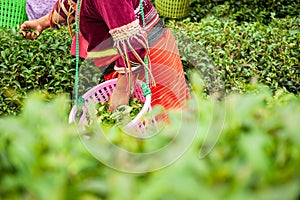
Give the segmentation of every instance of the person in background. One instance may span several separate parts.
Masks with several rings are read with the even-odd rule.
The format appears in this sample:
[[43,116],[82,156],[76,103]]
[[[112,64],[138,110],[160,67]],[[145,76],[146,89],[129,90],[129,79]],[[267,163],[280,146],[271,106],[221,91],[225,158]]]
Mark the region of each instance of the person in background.
[[[189,91],[185,79],[182,65],[176,42],[171,32],[164,24],[150,0],[81,0],[80,9],[80,13],[76,12],[77,0],[58,0],[50,13],[38,19],[24,22],[21,26],[20,31],[30,28],[36,30],[40,33],[47,28],[52,26],[57,23],[65,22],[78,21],[73,19],[79,14],[80,35],[86,40],[88,45],[86,50],[88,59],[93,59],[97,67],[105,67],[109,66],[113,63],[114,69],[118,74],[118,80],[115,88],[110,98],[110,106],[111,110],[115,110],[119,105],[125,105],[129,103],[129,99],[133,89],[133,83],[136,78],[149,83],[152,95],[152,106],[160,105],[167,110],[172,109],[178,109],[183,108],[189,96]],[[24,37],[29,39],[33,39],[37,37],[33,32],[28,32]]]
[[44,16],[50,12],[51,11],[53,7],[56,2],[56,0],[26,0],[26,11],[28,18],[28,20],[32,20],[40,18],[43,16]]

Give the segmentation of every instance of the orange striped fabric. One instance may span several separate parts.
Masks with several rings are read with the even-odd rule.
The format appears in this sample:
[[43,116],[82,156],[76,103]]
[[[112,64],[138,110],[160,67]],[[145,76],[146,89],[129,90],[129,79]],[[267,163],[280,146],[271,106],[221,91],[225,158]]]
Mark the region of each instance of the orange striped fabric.
[[150,60],[152,68],[152,73],[154,77],[156,83],[156,87],[151,87],[152,95],[152,106],[159,105],[163,106],[166,109],[177,109],[181,108],[185,105],[186,101],[189,97],[189,93],[188,89],[184,75],[183,68],[176,42],[170,30],[166,28],[164,35],[154,44],[150,47]]

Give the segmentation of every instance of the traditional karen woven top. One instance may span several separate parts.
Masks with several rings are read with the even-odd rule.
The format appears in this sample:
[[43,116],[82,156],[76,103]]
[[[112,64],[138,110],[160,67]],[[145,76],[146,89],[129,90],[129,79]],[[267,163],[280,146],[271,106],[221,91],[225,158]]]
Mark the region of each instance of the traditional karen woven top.
[[[142,0],[143,10],[140,10],[140,0],[81,0],[80,19],[80,31],[89,44],[88,47],[88,57],[93,58],[96,65],[100,67],[109,64],[115,60],[117,69],[126,69],[133,70],[142,66],[147,69],[144,62],[145,54],[149,61],[149,70],[152,73],[145,73],[144,77],[138,77],[148,82],[145,74],[149,74],[149,84],[152,95],[151,105],[161,105],[167,109],[181,108],[184,104],[188,96],[188,88],[186,84],[183,69],[175,39],[169,29],[165,28],[150,0]],[[56,9],[62,16],[71,20],[74,16],[77,0],[59,0],[56,5]],[[143,27],[143,17],[142,13],[144,13],[145,25],[145,30]],[[155,84],[150,84],[153,80],[155,76]],[[151,53],[147,54],[149,49]]]
[[[109,64],[109,62],[116,61],[116,67],[128,67],[129,61],[132,63],[139,63],[143,62],[144,58],[148,51],[148,43],[147,36],[142,27],[143,23],[140,8],[140,0],[82,0],[80,16],[80,31],[89,44],[87,50],[91,54],[87,54],[91,57],[97,57],[102,65]],[[150,30],[159,21],[159,17],[156,10],[149,0],[143,0],[143,10],[145,14],[145,19],[146,31]],[[74,9],[76,6],[77,0],[58,0],[55,9],[62,17],[71,19],[74,18]]]

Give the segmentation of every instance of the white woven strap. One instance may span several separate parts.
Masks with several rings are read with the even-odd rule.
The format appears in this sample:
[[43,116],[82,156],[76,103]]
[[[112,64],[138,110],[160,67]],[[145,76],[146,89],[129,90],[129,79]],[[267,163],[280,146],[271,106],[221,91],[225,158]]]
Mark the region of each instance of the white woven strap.
[[[130,71],[129,70],[128,68],[122,67],[120,67],[114,66],[114,70],[118,72],[118,73],[125,74],[125,73]],[[138,70],[141,66],[141,64],[139,63],[134,63],[130,61],[131,68],[130,70],[133,72],[138,71]]]
[[126,25],[113,29],[112,29],[108,32],[112,35],[114,42],[119,42],[127,40],[136,35],[140,33],[144,32],[142,28],[139,23],[139,20],[137,19]]

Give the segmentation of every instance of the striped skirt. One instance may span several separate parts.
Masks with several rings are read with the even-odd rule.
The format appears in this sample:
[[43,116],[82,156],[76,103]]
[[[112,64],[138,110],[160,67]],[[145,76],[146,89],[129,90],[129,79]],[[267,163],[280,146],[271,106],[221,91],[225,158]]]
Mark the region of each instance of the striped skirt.
[[163,106],[166,109],[177,109],[181,108],[185,105],[186,101],[189,97],[189,93],[185,78],[182,64],[178,50],[176,42],[170,30],[166,29],[162,37],[156,41],[153,45],[150,46],[150,58],[152,69],[152,73],[154,77],[156,83],[156,87],[151,87],[152,95],[152,106],[159,105]]

